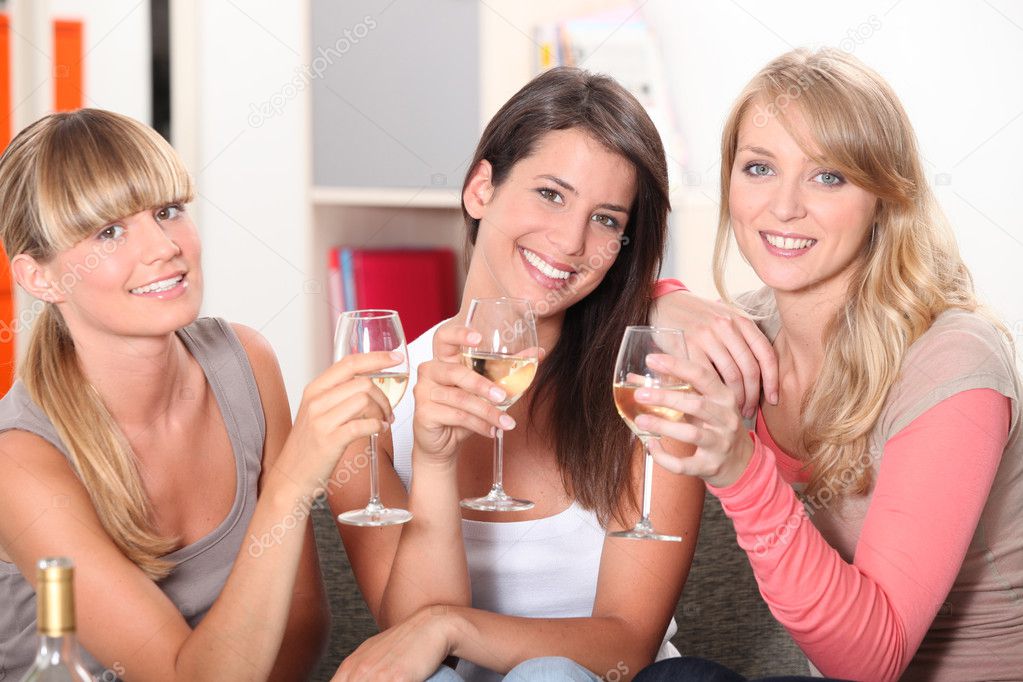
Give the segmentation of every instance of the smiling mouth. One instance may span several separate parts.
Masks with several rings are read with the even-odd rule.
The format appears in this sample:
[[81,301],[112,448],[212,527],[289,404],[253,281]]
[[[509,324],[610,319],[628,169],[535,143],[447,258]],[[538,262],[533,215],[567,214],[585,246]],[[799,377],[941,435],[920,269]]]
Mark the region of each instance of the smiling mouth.
[[179,275],[174,277],[158,281],[144,286],[131,289],[130,293],[138,295],[153,293],[159,293],[171,290],[180,284],[188,284],[183,282],[185,275]]
[[761,232],[762,236],[768,244],[778,249],[789,251],[798,251],[808,249],[817,243],[817,240],[808,238],[795,238]]
[[577,272],[573,270],[562,270],[551,265],[537,254],[524,247],[519,247],[523,255],[527,262],[538,270],[544,275],[552,279],[559,280],[566,280]]

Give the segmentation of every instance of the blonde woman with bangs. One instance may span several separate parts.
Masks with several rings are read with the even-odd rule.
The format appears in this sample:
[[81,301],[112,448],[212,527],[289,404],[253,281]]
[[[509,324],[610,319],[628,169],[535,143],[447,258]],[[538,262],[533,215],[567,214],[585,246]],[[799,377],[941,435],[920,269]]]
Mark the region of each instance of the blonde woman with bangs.
[[[764,371],[767,394],[753,410],[752,431],[740,412],[741,398],[718,377],[736,369],[733,362],[698,363],[659,355],[662,367],[693,383],[696,395],[649,391],[636,398],[691,414],[690,424],[645,417],[643,427],[697,447],[694,457],[679,459],[662,452],[657,459],[669,471],[702,477],[732,520],[767,604],[817,669],[827,675],[851,680],[1019,680],[1023,666],[1023,455],[1019,375],[1006,329],[979,306],[952,233],[927,185],[912,128],[896,96],[881,77],[848,54],[827,50],[790,52],[769,63],[741,93],[727,121],[722,139],[721,208],[714,273],[722,299],[725,250],[731,235],[766,287],[736,300],[758,325],[776,353],[777,393]],[[748,324],[719,305],[692,299],[675,320],[688,326],[699,358],[739,357],[734,330]],[[738,680],[742,677],[704,660],[682,659],[653,665],[636,678],[647,682],[671,679]]]
[[15,384],[0,403],[0,678],[20,679],[35,655],[35,562],[43,556],[69,556],[76,564],[78,631],[92,673],[104,679],[155,680],[307,679],[326,641],[328,617],[311,529],[300,511],[348,444],[385,427],[391,414],[382,393],[356,375],[396,364],[388,354],[355,356],[335,365],[308,386],[293,429],[277,360],[266,342],[253,330],[212,318],[198,318],[203,286],[197,231],[184,207],[194,195],[191,180],[172,148],[152,130],[129,118],[97,109],[46,116],[18,134],[0,159],[0,231],[16,282],[35,299],[38,316]]

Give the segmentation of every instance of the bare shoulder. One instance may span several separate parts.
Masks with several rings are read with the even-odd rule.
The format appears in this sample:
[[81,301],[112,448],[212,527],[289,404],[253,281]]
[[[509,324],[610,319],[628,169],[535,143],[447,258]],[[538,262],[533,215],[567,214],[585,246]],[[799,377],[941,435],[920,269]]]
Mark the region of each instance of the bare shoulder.
[[275,353],[267,339],[256,330],[241,324],[230,323],[231,328],[239,340],[248,357],[258,388],[266,425],[266,436],[264,442],[263,463],[266,467],[275,460],[291,428],[291,411],[280,366]]
[[277,357],[272,347],[268,341],[260,332],[242,324],[230,323],[230,327],[237,337],[246,353],[259,389],[261,397],[265,408],[269,400],[287,400],[283,382],[283,378]]
[[279,364],[275,353],[269,342],[259,331],[238,323],[230,323],[230,327],[237,337],[248,357],[258,382],[260,379],[260,375],[269,372],[279,374]]
[[42,473],[51,470],[71,472],[70,466],[63,454],[51,443],[37,434],[19,429],[10,429],[0,433],[0,472],[14,475],[19,470],[25,470],[31,473],[37,472]]
[[10,561],[13,543],[32,527],[34,519],[50,510],[64,510],[72,506],[85,512],[83,524],[96,529],[100,527],[93,515],[91,501],[67,459],[55,446],[39,435],[19,429],[12,429],[0,433],[0,528],[0,552],[5,560]]

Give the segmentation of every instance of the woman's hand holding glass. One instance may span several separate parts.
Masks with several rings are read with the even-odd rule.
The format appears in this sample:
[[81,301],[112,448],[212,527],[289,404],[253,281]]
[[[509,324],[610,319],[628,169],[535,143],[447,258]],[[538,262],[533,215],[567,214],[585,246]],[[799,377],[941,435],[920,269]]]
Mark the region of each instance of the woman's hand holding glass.
[[649,446],[656,462],[673,473],[699,477],[715,487],[725,487],[736,482],[745,470],[753,453],[753,443],[743,421],[735,395],[732,390],[721,381],[716,372],[702,364],[664,354],[652,354],[647,359],[651,367],[680,378],[692,386],[693,392],[680,392],[647,388],[636,391],[635,398],[640,403],[664,407],[687,414],[687,419],[681,423],[645,414],[636,417],[637,426],[665,437],[696,446],[693,456],[680,458],[670,455],[659,441],[652,439]]
[[[335,334],[334,357],[339,359],[384,351],[392,354],[399,362],[387,372],[378,371],[364,374],[386,397],[390,411],[396,406],[403,396],[408,382],[409,370],[406,344],[398,313],[394,310],[380,309],[345,311],[339,318]],[[376,527],[402,524],[411,520],[412,514],[404,509],[386,507],[381,500],[379,476],[377,432],[370,433],[370,496],[367,505],[362,509],[351,510],[338,515],[337,520],[343,524],[367,527]]]
[[463,348],[477,346],[483,338],[478,332],[461,325],[450,325],[439,328],[434,339],[434,359],[419,366],[417,382],[414,390],[415,402],[414,431],[417,456],[431,463],[448,465],[454,462],[460,444],[473,433],[492,439],[496,429],[510,430],[515,427],[515,420],[496,407],[508,396],[502,388],[466,367],[462,360]]
[[344,450],[355,441],[388,429],[391,418],[391,407],[386,397],[366,375],[381,371],[402,362],[403,357],[386,351],[348,356],[337,362],[310,383],[304,391],[294,424],[282,453],[273,467],[300,486],[304,494],[329,478]]
[[770,342],[753,321],[728,304],[703,299],[690,292],[674,292],[655,299],[651,313],[651,324],[662,327],[685,329],[687,346],[690,359],[713,367],[735,396],[742,414],[752,418],[760,401],[761,385],[768,402],[776,403],[778,390],[778,364],[777,357]]

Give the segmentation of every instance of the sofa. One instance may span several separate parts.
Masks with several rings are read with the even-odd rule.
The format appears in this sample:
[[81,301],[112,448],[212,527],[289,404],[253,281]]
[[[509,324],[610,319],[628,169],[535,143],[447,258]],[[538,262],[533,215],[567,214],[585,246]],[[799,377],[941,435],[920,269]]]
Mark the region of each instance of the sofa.
[[[708,494],[706,498],[694,562],[676,611],[679,630],[673,641],[681,653],[715,660],[749,677],[791,674],[808,674],[807,661],[785,630],[778,625],[761,598],[745,555],[737,545],[731,523],[724,515],[719,502]],[[329,680],[341,661],[363,641],[377,632],[375,624],[359,592],[328,508],[314,511],[314,523],[321,566],[333,617],[329,649],[312,680]]]

